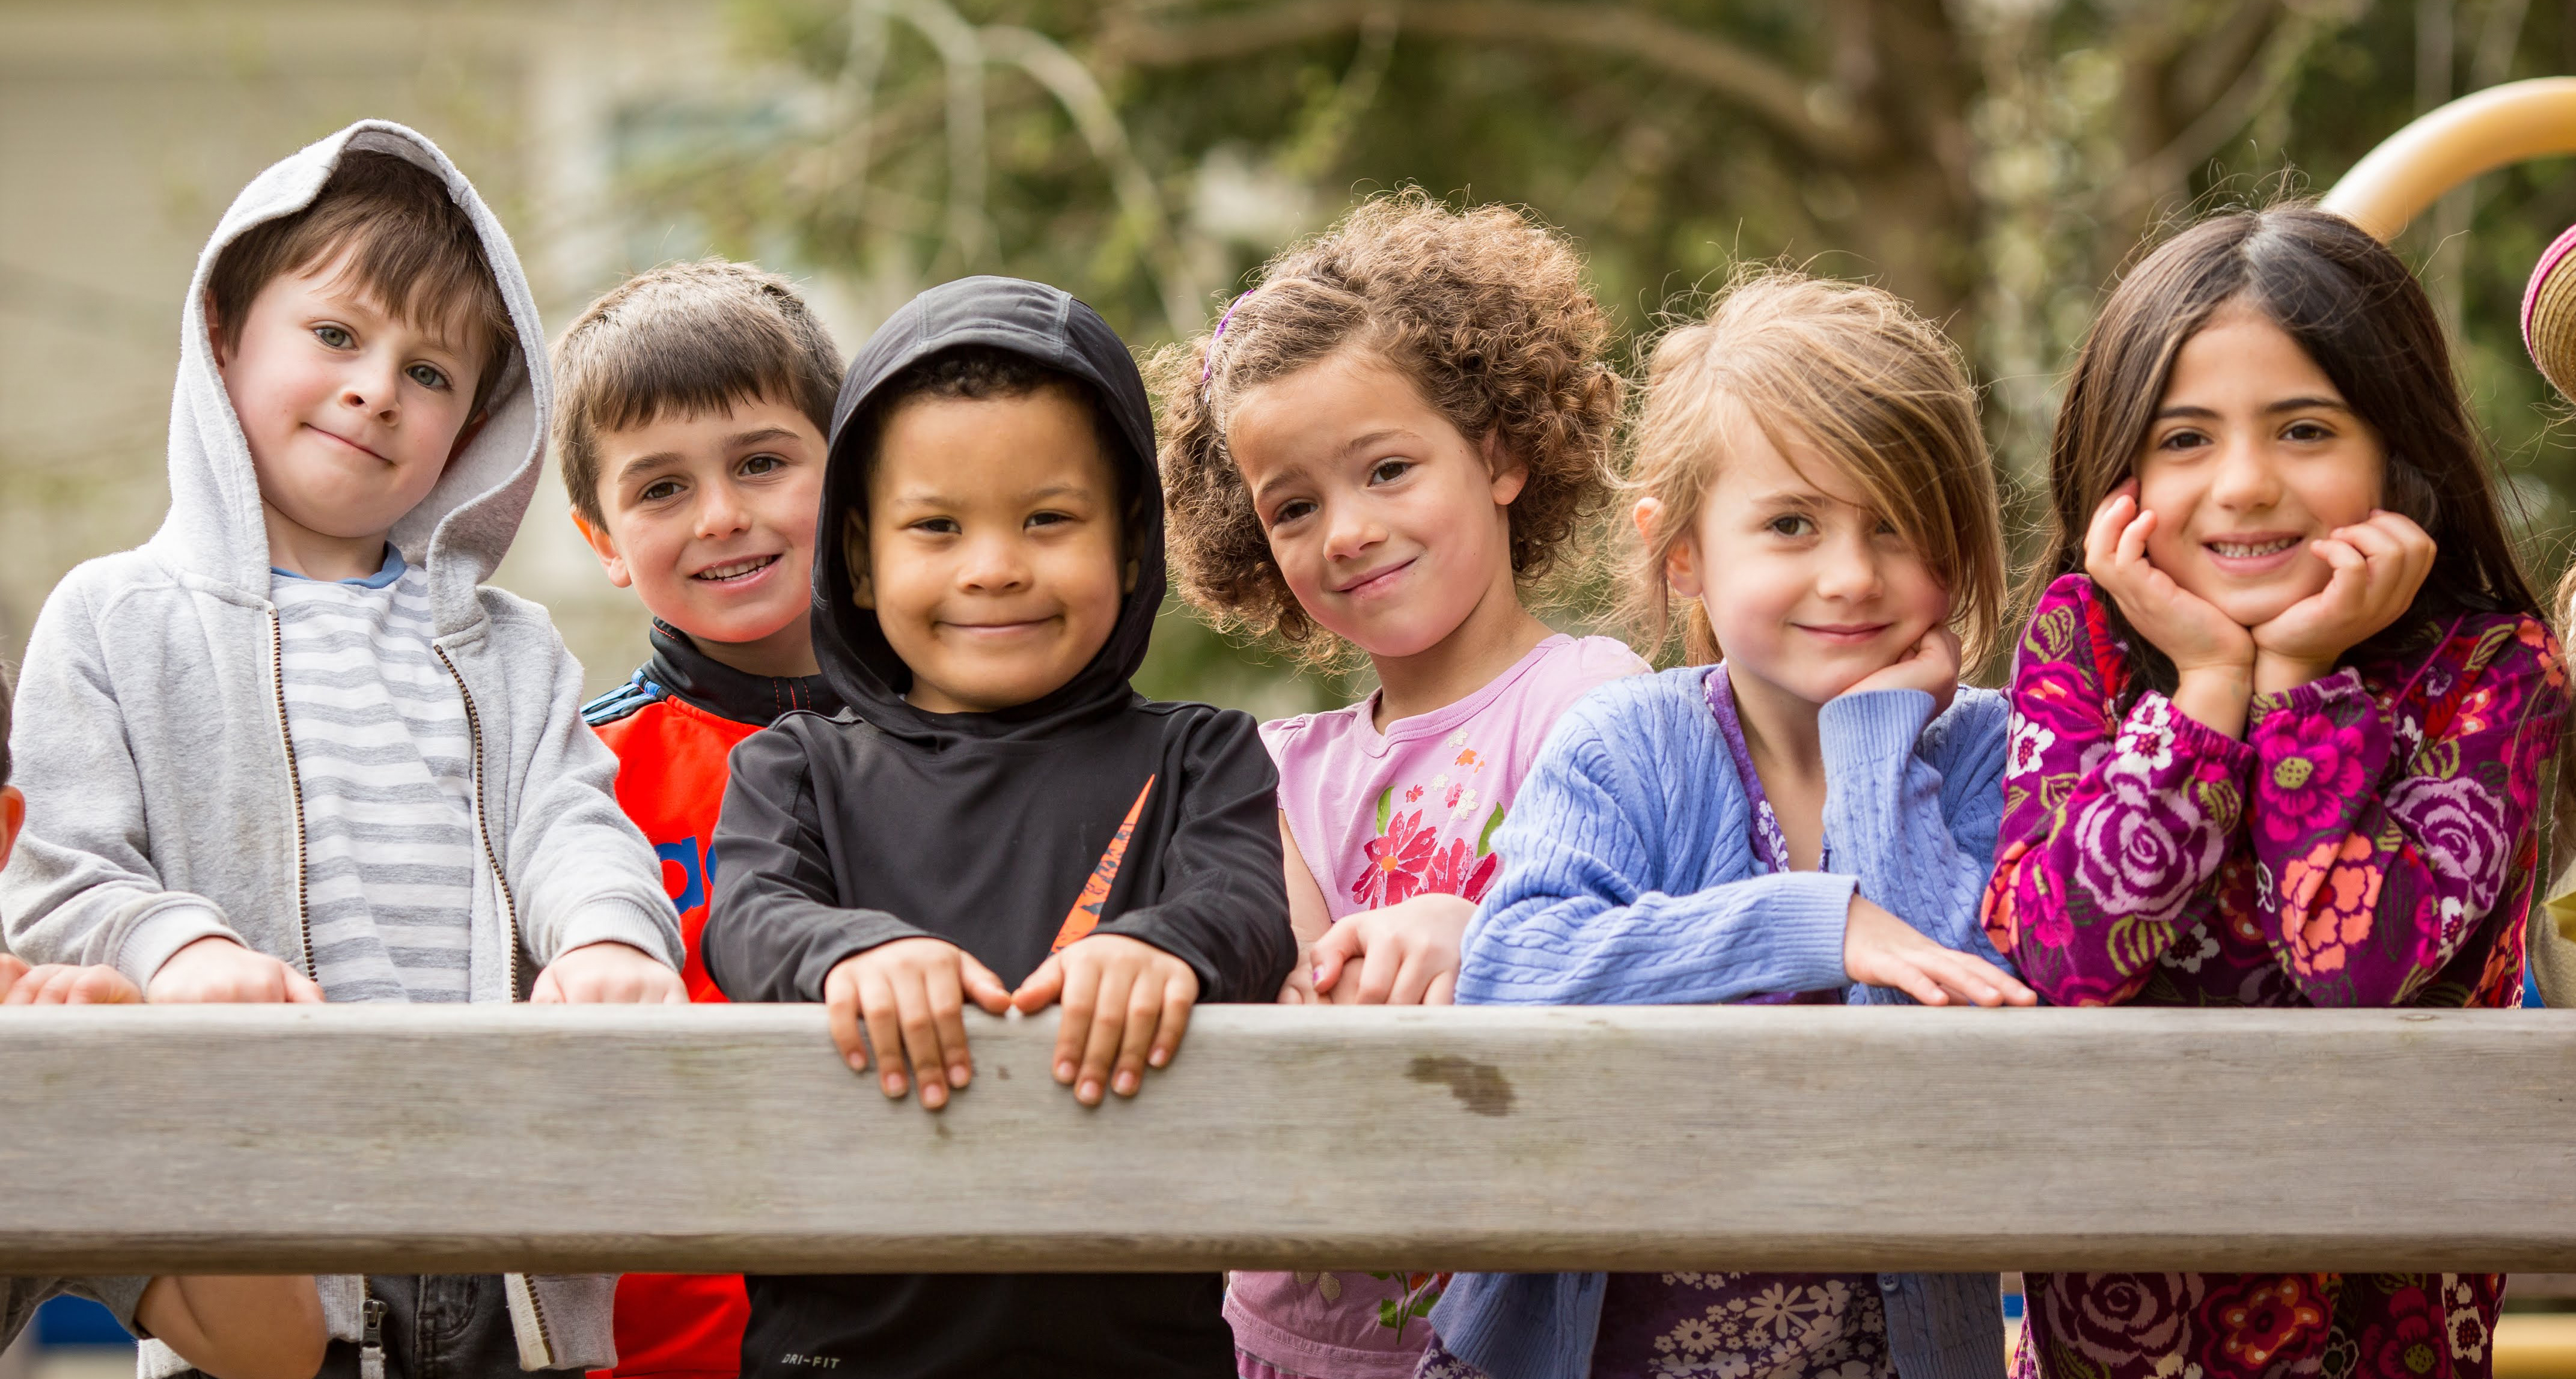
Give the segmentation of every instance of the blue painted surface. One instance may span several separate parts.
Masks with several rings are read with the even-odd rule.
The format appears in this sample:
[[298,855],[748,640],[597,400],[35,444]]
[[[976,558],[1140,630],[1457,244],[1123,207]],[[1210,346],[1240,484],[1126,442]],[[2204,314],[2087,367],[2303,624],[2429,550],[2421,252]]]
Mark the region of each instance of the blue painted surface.
[[38,1310],[33,1329],[38,1344],[45,1347],[112,1345],[133,1346],[133,1338],[104,1306],[83,1298],[59,1296],[45,1302]]

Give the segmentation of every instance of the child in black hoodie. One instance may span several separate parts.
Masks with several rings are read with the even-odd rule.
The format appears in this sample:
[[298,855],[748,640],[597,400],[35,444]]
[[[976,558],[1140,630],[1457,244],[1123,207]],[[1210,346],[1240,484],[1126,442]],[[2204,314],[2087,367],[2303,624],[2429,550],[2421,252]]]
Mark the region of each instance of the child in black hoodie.
[[[702,948],[708,972],[730,1000],[828,1002],[836,1044],[855,1069],[874,1047],[883,1090],[937,1108],[972,1076],[960,1011],[1064,1006],[1054,1071],[1085,1105],[1137,1091],[1145,1068],[1168,1062],[1195,1001],[1269,1001],[1295,958],[1275,815],[1276,776],[1248,715],[1195,704],[1146,701],[1131,688],[1165,592],[1162,510],[1149,403],[1129,352],[1095,312],[1055,288],[982,276],[925,291],[874,334],[852,366],[835,407],[814,574],[814,646],[823,674],[852,712],[790,714],[738,746],[713,849],[724,859]],[[1007,1374],[1230,1376],[1234,1347],[1216,1274],[752,1276],[743,1375],[866,1379]]]

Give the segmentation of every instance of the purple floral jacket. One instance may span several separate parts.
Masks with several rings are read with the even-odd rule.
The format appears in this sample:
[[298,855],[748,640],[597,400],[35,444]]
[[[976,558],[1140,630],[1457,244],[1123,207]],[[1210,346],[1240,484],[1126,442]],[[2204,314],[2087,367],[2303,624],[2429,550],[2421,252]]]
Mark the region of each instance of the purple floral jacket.
[[1985,929],[2052,1004],[2301,1006],[2512,1005],[2517,1001],[2536,863],[2540,780],[2568,705],[2559,645],[2541,623],[2524,615],[2466,614],[2421,658],[2359,665],[2252,703],[2246,741],[2229,739],[2184,716],[2162,693],[2142,692],[2124,716],[2115,709],[2128,680],[2125,655],[2089,578],[2064,575],[2048,588],[2017,650],[1999,863],[1982,902]]

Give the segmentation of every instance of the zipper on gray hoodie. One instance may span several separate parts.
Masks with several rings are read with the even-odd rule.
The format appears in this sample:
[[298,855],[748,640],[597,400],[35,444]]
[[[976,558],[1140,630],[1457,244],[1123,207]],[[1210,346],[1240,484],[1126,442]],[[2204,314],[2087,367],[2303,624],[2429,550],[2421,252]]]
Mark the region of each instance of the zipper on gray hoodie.
[[[437,174],[475,225],[520,340],[546,339],[510,240],[466,179],[429,140],[397,124],[364,120],[266,169],[233,201],[201,255],[183,309],[169,443],[170,513],[146,545],[79,565],[49,596],[31,633],[10,742],[28,825],[0,879],[0,923],[10,949],[36,962],[113,963],[142,986],[173,953],[202,937],[226,936],[312,972],[302,800],[286,716],[265,526],[248,447],[214,362],[202,302],[220,251],[251,227],[310,205],[346,150],[391,152]],[[405,560],[427,570],[437,660],[454,680],[468,716],[478,865],[469,920],[468,987],[473,1001],[512,1001],[527,992],[521,952],[537,965],[593,941],[624,941],[678,968],[681,939],[655,854],[614,800],[615,758],[580,719],[581,672],[541,607],[485,584],[512,541],[541,473],[552,384],[541,355],[519,350],[487,402],[487,422],[390,538]],[[599,1368],[612,1363],[611,1276],[510,1279],[506,1289],[523,1368]],[[322,1281],[334,1337],[359,1337],[358,1279]],[[176,1370],[176,1357],[147,1346],[146,1374]]]

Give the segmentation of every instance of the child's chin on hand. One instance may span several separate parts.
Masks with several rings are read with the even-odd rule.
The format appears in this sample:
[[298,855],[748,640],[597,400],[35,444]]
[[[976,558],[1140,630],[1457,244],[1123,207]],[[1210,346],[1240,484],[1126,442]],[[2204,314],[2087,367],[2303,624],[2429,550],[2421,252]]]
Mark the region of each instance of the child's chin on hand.
[[688,995],[679,973],[663,962],[630,945],[614,941],[601,941],[566,951],[539,973],[531,993],[530,1003],[607,1004],[688,1004]]

